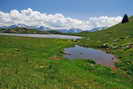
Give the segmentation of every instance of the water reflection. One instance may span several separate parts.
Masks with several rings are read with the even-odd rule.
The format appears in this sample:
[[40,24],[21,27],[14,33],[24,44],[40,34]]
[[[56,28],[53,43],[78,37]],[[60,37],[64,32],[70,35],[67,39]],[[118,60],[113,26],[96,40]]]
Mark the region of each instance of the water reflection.
[[87,48],[76,45],[75,47],[67,48],[64,49],[64,54],[65,52],[64,56],[65,58],[72,59],[90,59],[94,60],[97,64],[101,64],[109,66],[113,66],[115,61],[116,61],[116,57],[110,54],[107,54],[107,53],[103,51],[90,48]]

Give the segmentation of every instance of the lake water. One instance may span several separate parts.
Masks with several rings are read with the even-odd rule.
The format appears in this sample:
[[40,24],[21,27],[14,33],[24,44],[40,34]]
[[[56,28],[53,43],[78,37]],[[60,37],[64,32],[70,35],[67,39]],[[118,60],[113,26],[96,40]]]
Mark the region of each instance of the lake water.
[[66,58],[75,60],[73,59],[89,59],[93,60],[98,64],[100,64],[108,66],[114,66],[114,62],[116,61],[116,57],[110,54],[107,54],[107,53],[103,51],[90,48],[87,48],[76,45],[75,47],[67,48],[64,49],[64,54],[65,52],[64,57]]
[[50,34],[21,34],[7,33],[0,33],[0,35],[4,35],[13,36],[17,36],[30,37],[43,38],[52,38],[65,39],[73,39],[74,40],[81,39],[81,37],[77,36],[64,35]]
[[[64,49],[64,57],[70,59],[90,59],[94,60],[97,64],[101,64],[109,66],[113,66],[115,61],[116,61],[116,57],[110,54],[107,54],[107,53],[103,51],[90,48],[87,48],[76,45],[75,47],[67,48]],[[75,40],[77,39],[81,39],[81,37],[77,36],[63,35],[47,34],[22,34],[6,33],[0,33],[0,35],[16,36],[30,37],[45,38],[51,38],[66,39],[71,39]]]

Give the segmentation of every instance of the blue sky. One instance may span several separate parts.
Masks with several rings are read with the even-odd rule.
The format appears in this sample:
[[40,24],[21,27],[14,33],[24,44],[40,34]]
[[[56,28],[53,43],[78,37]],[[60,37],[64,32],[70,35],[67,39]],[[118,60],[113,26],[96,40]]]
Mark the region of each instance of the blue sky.
[[43,12],[52,14],[57,13],[61,13],[66,16],[74,18],[85,19],[86,19],[91,16],[123,16],[123,14],[127,13],[129,15],[133,15],[133,0],[0,0],[0,11],[8,12],[13,9],[22,10],[22,9],[33,8],[31,9],[39,11],[43,13]]

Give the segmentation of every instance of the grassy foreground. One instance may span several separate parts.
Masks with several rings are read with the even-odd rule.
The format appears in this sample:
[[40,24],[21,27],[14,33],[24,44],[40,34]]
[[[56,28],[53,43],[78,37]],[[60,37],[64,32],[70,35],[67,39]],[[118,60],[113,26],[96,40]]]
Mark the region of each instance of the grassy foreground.
[[113,70],[110,68],[104,67],[99,65],[93,64],[93,62],[82,60],[71,61],[69,60],[63,59],[62,52],[63,48],[71,46],[75,44],[77,44],[70,40],[52,39],[31,38],[21,37],[16,37],[0,36],[0,89],[133,89],[132,78],[131,76],[127,75],[124,71],[118,70]]

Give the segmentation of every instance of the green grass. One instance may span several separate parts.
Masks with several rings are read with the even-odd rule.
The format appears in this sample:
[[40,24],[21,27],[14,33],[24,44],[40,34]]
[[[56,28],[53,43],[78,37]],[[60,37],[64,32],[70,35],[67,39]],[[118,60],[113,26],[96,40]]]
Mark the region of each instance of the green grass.
[[[120,68],[127,72],[128,74],[133,75],[133,53],[132,55],[133,51],[133,20],[131,19],[129,23],[123,24],[119,24],[108,29],[96,32],[88,33],[84,33],[84,32],[79,34],[79,35],[84,36],[84,40],[83,38],[79,43],[81,45],[89,47],[97,48],[102,49],[108,52],[113,54],[118,57],[119,61],[116,65]],[[102,48],[103,45],[105,45],[108,47],[106,48]]]
[[[0,36],[0,89],[132,89],[133,87],[131,76],[128,75],[124,72],[120,70],[114,71],[110,69],[112,68],[102,66],[100,65],[93,64],[92,62],[83,60],[75,60],[77,61],[68,60],[64,59],[63,56],[62,52],[63,48],[73,46],[71,45],[77,44],[70,40],[52,39],[31,38],[25,37],[16,37],[4,36]],[[59,60],[50,59],[53,57],[60,57]]]
[[[133,40],[133,20],[132,16],[129,23],[123,24],[119,24],[108,29],[96,32],[83,32],[75,35],[79,35],[85,38],[75,42],[77,41],[58,39],[51,39],[23,37],[1,36],[0,37],[0,89],[133,89],[133,54],[133,46],[132,48]],[[116,64],[117,69],[116,70],[112,70],[112,68],[100,65],[95,64],[91,61],[83,60],[70,60],[63,58],[63,49],[74,45],[76,44],[99,49],[104,50],[115,55],[117,58],[118,56],[118,61]]]

